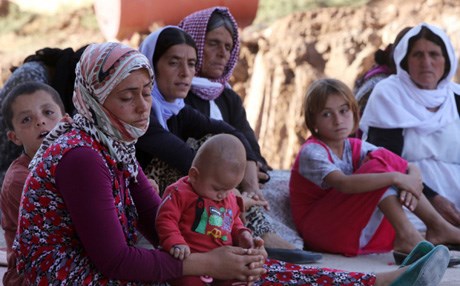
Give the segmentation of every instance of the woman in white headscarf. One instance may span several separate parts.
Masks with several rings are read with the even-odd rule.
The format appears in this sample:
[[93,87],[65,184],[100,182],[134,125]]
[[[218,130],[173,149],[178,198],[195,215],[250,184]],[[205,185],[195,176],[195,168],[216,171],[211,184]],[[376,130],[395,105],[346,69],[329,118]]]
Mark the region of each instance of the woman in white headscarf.
[[360,127],[368,141],[376,145],[385,147],[415,164],[421,169],[425,186],[424,194],[428,194],[431,188],[430,200],[437,210],[450,222],[455,225],[460,226],[460,215],[457,210],[460,206],[460,150],[457,146],[460,142],[460,86],[451,81],[457,70],[457,61],[452,44],[444,31],[432,25],[422,23],[409,30],[394,49],[394,57],[397,73],[383,80],[376,85],[370,97],[360,123]]

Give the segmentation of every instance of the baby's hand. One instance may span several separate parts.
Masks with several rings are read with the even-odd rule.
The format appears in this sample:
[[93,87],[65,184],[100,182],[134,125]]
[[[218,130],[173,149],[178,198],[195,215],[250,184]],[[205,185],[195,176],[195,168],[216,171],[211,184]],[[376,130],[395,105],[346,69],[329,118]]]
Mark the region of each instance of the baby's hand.
[[266,251],[264,246],[264,242],[262,238],[258,237],[254,237],[254,248],[259,250],[261,251],[263,256],[266,258],[268,257],[268,255]]
[[189,256],[191,252],[190,253],[190,249],[188,245],[174,245],[170,250],[170,254],[176,258],[176,259],[183,260]]
[[250,248],[254,248],[254,239],[252,235],[249,231],[245,230],[246,231],[241,231],[238,238],[238,244],[240,247],[249,249]]

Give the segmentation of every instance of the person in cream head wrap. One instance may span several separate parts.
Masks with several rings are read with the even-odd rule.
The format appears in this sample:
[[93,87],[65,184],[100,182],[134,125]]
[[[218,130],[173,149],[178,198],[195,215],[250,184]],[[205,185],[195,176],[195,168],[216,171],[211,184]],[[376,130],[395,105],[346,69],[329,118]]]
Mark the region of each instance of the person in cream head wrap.
[[[457,146],[460,142],[460,86],[452,81],[457,69],[457,58],[452,44],[445,32],[438,27],[425,23],[421,23],[408,31],[394,49],[394,57],[397,72],[376,85],[371,95],[361,120],[360,127],[370,143],[379,146],[383,146],[415,164],[420,168],[425,185],[424,192],[441,215],[454,225],[460,226],[460,175],[460,150]],[[425,227],[414,221],[420,230]]]

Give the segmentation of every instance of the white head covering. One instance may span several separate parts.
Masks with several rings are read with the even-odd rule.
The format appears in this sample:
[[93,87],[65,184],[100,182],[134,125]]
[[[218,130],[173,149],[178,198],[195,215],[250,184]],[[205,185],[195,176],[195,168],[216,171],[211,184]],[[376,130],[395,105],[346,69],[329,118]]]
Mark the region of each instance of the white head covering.
[[[455,101],[454,94],[460,94],[460,85],[451,82],[457,68],[457,60],[453,46],[445,32],[434,26],[423,23],[409,30],[403,37],[394,50],[394,58],[396,65],[397,73],[379,82],[375,87],[370,97],[365,109],[360,123],[360,127],[364,134],[367,134],[369,127],[386,128],[412,128],[422,135],[428,134],[453,121],[459,117]],[[426,27],[441,38],[447,50],[447,54],[446,63],[450,62],[450,69],[447,75],[438,84],[437,88],[433,90],[421,89],[412,81],[408,72],[401,67],[401,63],[408,51],[409,40],[421,32],[422,27]],[[440,107],[436,112],[431,112],[426,108]]]
[[[162,127],[168,130],[167,121],[170,117],[179,113],[181,109],[185,106],[185,101],[181,98],[175,99],[174,103],[166,101],[164,97],[158,88],[158,85],[155,83],[152,89],[152,93],[151,94],[153,98],[152,107],[155,115]],[[151,68],[154,70],[153,56],[155,52],[158,39],[160,35],[165,29],[170,28],[181,30],[183,30],[178,27],[169,25],[161,28],[153,32],[144,39],[139,48],[139,51],[146,56],[150,63]]]

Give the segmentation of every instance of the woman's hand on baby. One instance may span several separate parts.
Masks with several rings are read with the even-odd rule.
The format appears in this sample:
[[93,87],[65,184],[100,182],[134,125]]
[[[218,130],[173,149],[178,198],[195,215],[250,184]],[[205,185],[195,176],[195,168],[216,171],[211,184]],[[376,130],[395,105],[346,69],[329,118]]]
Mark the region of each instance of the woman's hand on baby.
[[210,251],[206,255],[209,265],[207,262],[207,274],[214,278],[224,280],[234,279],[247,282],[253,282],[259,279],[262,274],[266,273],[266,271],[263,267],[265,262],[264,251],[254,248],[250,249],[230,246],[223,246]]
[[[263,255],[265,259],[268,257],[268,253],[266,251],[264,247],[264,242],[262,238],[258,237],[254,237],[247,231],[245,231],[241,233],[240,238],[240,242],[239,246],[245,248],[251,248],[259,250],[262,255]],[[253,282],[249,282],[246,284],[240,284],[249,286],[253,285]],[[237,285],[241,285],[239,284],[234,284]]]
[[191,252],[189,246],[187,245],[174,245],[170,250],[170,254],[177,259],[182,260],[183,260],[189,256]]

